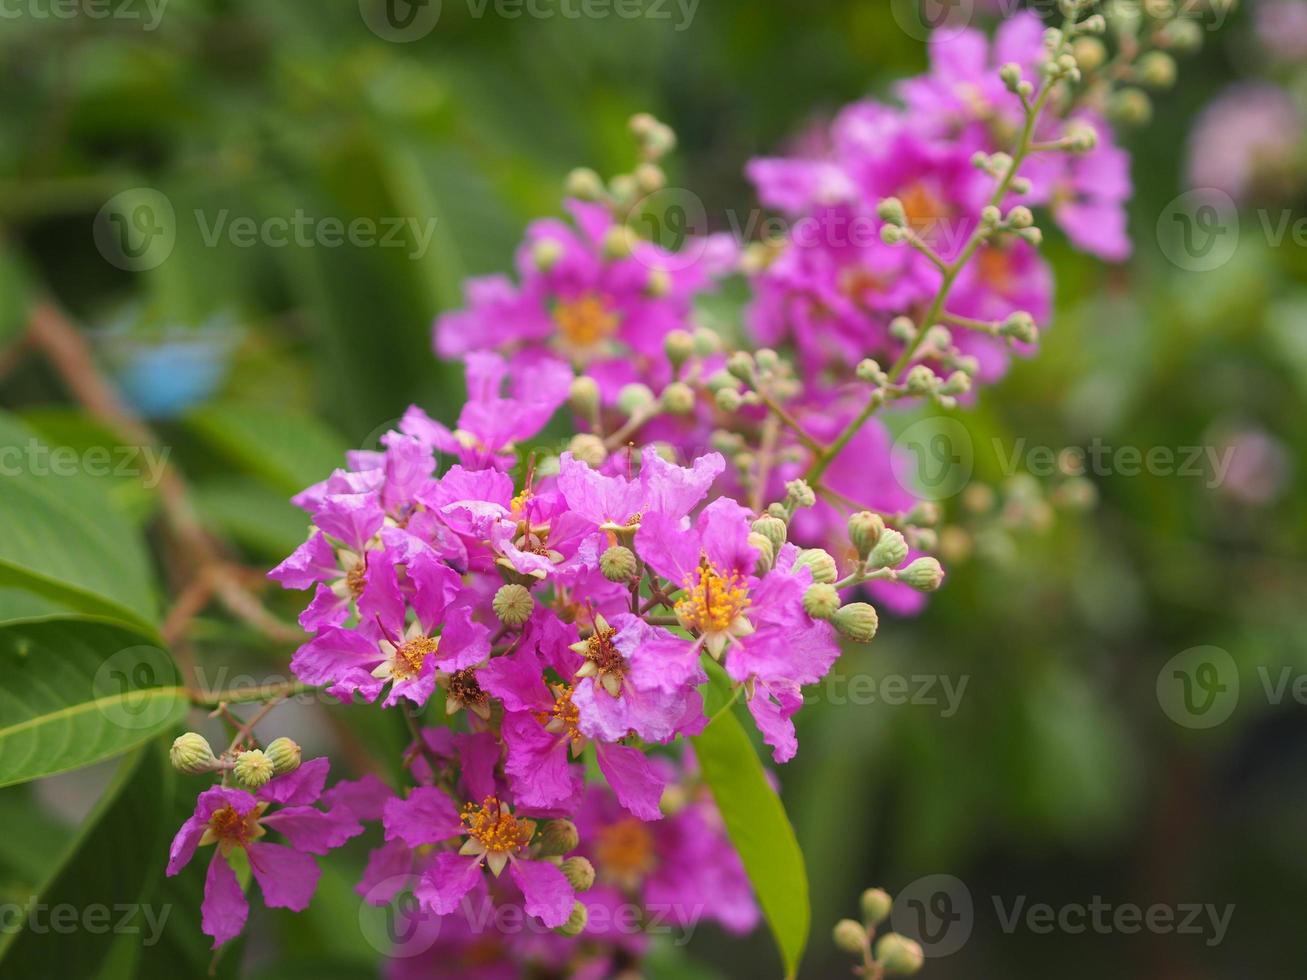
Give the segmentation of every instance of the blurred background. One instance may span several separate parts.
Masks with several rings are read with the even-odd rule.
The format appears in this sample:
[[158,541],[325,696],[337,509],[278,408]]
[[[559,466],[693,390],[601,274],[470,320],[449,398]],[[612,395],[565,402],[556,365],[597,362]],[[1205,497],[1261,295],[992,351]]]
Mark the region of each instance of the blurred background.
[[[803,976],[847,975],[827,933],[869,884],[905,895],[894,927],[924,939],[930,978],[1022,977],[1285,978],[1303,975],[1298,916],[1307,905],[1307,710],[1307,562],[1307,493],[1301,475],[1307,428],[1307,232],[1301,115],[1307,96],[1307,3],[1247,0],[1189,61],[1147,125],[1123,137],[1135,156],[1134,260],[1115,269],[1078,255],[1050,234],[1059,309],[1038,353],[958,417],[970,439],[973,487],[942,499],[947,584],[919,618],[886,622],[870,650],[847,658],[798,719],[803,752],[778,775],[812,876],[814,933]],[[157,430],[194,485],[204,519],[233,539],[249,565],[270,567],[302,540],[305,522],[286,497],[329,472],[347,448],[370,448],[411,401],[448,420],[462,398],[461,366],[437,363],[429,345],[434,315],[461,305],[463,278],[507,269],[527,221],[559,211],[562,178],[576,165],[613,173],[632,164],[626,118],[650,110],[680,134],[671,180],[700,194],[718,231],[754,206],[741,169],[749,156],[775,151],[842,105],[925,67],[924,31],[910,3],[830,0],[644,4],[645,16],[565,16],[580,5],[539,0],[549,18],[473,0],[435,0],[398,28],[379,2],[326,4],[292,0],[107,0],[112,16],[57,16],[58,3],[21,0],[0,19],[0,402],[53,445],[104,445],[104,428],[78,410],[56,374],[20,346],[34,304],[52,297],[86,333],[121,393]],[[335,856],[308,914],[261,913],[229,968],[254,977],[365,977],[378,969],[351,888],[365,851]],[[93,769],[0,794],[0,897],[18,901],[37,884],[108,775]],[[1087,906],[1097,898],[1112,908],[1203,905],[1234,909],[1219,937],[1204,911],[1185,929],[1039,930],[1013,908]],[[649,973],[664,977],[769,976],[776,963],[765,931],[737,943],[705,925],[687,946],[659,949]],[[306,750],[329,750],[346,771],[357,748],[349,727],[402,746],[404,733],[361,711],[284,708]],[[251,634],[240,649],[207,645],[201,629],[194,657],[258,680],[284,671],[288,651]],[[139,477],[106,475],[99,489],[143,527],[155,513],[154,491]],[[1219,239],[1215,252],[1178,252],[1172,225],[1177,206]],[[1091,492],[1064,489],[1080,458]],[[344,242],[329,220],[374,234]]]

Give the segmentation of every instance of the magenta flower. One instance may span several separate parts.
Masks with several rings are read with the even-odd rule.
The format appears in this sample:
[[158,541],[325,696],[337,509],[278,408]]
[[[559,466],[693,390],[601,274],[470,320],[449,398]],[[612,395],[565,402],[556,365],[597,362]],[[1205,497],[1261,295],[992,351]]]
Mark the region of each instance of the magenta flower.
[[[305,763],[292,773],[272,779],[255,794],[216,785],[200,794],[194,814],[180,828],[171,845],[167,875],[176,875],[189,863],[199,846],[217,845],[206,876],[202,909],[202,930],[213,939],[215,948],[239,934],[248,916],[248,901],[229,862],[236,851],[243,851],[268,906],[304,911],[312,897],[321,871],[311,856],[325,854],[361,832],[363,828],[346,808],[335,806],[325,812],[312,805],[322,796],[329,761],[321,757]],[[275,844],[263,840],[269,828],[283,836],[289,844]],[[274,812],[267,812],[271,804],[280,804]]]
[[713,482],[725,469],[725,460],[719,453],[708,453],[696,459],[690,468],[668,463],[650,448],[641,453],[641,470],[637,478],[605,474],[565,453],[561,457],[558,487],[568,507],[592,526],[611,533],[629,530],[639,525],[642,513],[657,511],[672,519],[678,519],[689,513],[705,496]]

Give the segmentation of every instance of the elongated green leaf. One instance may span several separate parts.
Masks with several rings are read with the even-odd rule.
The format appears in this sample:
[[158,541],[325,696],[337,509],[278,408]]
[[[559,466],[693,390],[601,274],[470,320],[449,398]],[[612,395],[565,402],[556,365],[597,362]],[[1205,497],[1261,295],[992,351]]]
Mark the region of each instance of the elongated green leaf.
[[720,678],[715,677],[705,702],[712,721],[701,734],[692,739],[704,779],[710,787],[730,837],[741,858],[781,954],[787,978],[795,976],[806,945],[810,924],[808,882],[802,853],[781,800],[773,790],[750,739],[729,704]]
[[[99,484],[85,473],[88,457],[72,447],[50,447],[26,426],[9,415],[0,413],[0,586],[16,586],[76,607],[81,611],[108,616],[152,629],[157,615],[149,563],[142,540],[125,516],[108,500]],[[99,447],[112,457],[115,447]]]
[[144,901],[162,873],[170,834],[172,773],[161,744],[141,748],[124,760],[119,771],[54,870],[28,904],[19,922],[7,922],[4,936],[0,936],[0,975],[16,977],[90,977],[99,975],[113,947],[128,936],[143,944],[155,941],[171,909]]
[[115,624],[83,618],[9,624],[0,628],[0,787],[87,765],[117,755],[176,725],[187,712],[188,700],[171,657],[141,635]]
[[206,405],[187,417],[187,424],[197,435],[229,461],[288,494],[296,493],[310,483],[325,478],[335,468],[343,465],[347,446],[342,438],[312,417],[236,403]]

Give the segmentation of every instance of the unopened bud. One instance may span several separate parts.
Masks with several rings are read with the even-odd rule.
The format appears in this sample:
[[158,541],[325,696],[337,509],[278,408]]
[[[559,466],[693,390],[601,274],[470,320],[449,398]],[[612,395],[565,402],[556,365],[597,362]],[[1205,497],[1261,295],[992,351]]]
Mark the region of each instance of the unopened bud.
[[585,928],[588,921],[588,912],[586,906],[579,901],[576,901],[566,922],[555,931],[569,937],[579,936]]
[[563,861],[560,867],[569,884],[577,892],[586,892],[593,886],[595,879],[595,869],[589,860],[581,856],[574,856]]
[[906,387],[909,393],[919,395],[928,393],[935,388],[939,381],[933,370],[925,364],[918,364],[911,368],[906,379]]
[[860,361],[855,369],[855,375],[858,380],[868,383],[876,383],[880,380],[881,372],[881,368],[878,362],[873,359],[868,358]]
[[730,387],[722,387],[715,393],[715,403],[720,410],[729,414],[738,411],[742,403],[742,395],[737,389]]
[[924,955],[919,943],[895,933],[888,933],[880,938],[875,947],[875,960],[884,970],[887,975],[896,976],[905,976],[914,974],[920,970],[924,961]]
[[674,369],[679,369],[692,355],[695,350],[695,339],[687,330],[677,329],[670,332],[664,340],[664,350]]
[[863,892],[860,901],[862,914],[864,921],[868,927],[874,927],[889,917],[892,909],[892,897],[882,888],[870,888]]
[[1081,36],[1073,44],[1072,52],[1078,66],[1082,72],[1088,73],[1097,70],[1106,61],[1107,53],[1106,47],[1098,38]]
[[795,571],[804,567],[810,568],[813,583],[834,583],[838,577],[838,570],[834,558],[823,548],[802,549],[795,559],[793,567]]
[[1015,93],[1022,78],[1022,72],[1019,64],[1012,62],[1008,62],[1003,65],[999,71],[1000,78],[1008,90]]
[[492,609],[503,624],[512,627],[521,626],[529,619],[534,608],[535,601],[529,590],[520,584],[505,584],[498,589],[492,601]]
[[589,376],[583,375],[575,378],[571,383],[569,390],[569,404],[576,413],[588,419],[594,417],[598,410],[600,393],[597,382]]
[[917,329],[911,319],[905,316],[897,316],[890,321],[889,328],[890,335],[894,340],[905,343],[910,342],[916,337]]
[[577,168],[570,172],[565,182],[565,193],[570,197],[585,201],[598,201],[605,195],[603,181],[594,170],[587,168]]
[[1140,77],[1146,85],[1156,89],[1165,89],[1170,87],[1174,84],[1177,74],[1177,69],[1175,61],[1169,54],[1161,51],[1152,51],[1143,55],[1138,62],[1137,69]]
[[1116,121],[1125,125],[1138,126],[1146,124],[1152,116],[1152,104],[1147,94],[1137,88],[1127,88],[1117,91],[1111,98],[1108,105],[1109,115]]
[[864,602],[854,602],[841,607],[830,620],[840,633],[857,642],[868,643],[875,637],[878,627],[878,616],[874,607]]
[[634,234],[624,225],[616,225],[608,230],[603,241],[603,250],[605,257],[616,260],[628,258],[632,253],[634,242]]
[[751,382],[755,374],[755,366],[753,358],[749,353],[742,351],[737,351],[728,358],[726,367],[728,372],[736,378],[747,383]]
[[804,594],[802,602],[805,612],[814,619],[827,620],[831,618],[840,607],[840,596],[832,584],[826,583],[817,583],[808,587]]
[[542,272],[549,272],[563,256],[563,247],[557,240],[550,238],[542,238],[534,243],[531,252],[533,261],[537,269]]
[[909,549],[904,535],[896,529],[885,529],[871,550],[868,557],[868,564],[873,568],[897,568],[907,557]]
[[260,788],[268,782],[275,774],[274,764],[262,750],[250,749],[237,756],[232,773],[234,779],[241,788],[252,791]]
[[695,353],[704,358],[720,352],[722,348],[722,342],[720,336],[713,330],[707,327],[699,327],[693,332],[693,337]]
[[854,955],[862,955],[868,939],[867,931],[861,924],[851,919],[842,919],[837,922],[833,929],[833,940],[835,945],[840,951]]
[[664,171],[657,164],[646,162],[637,166],[634,175],[637,185],[643,193],[648,194],[658,191],[666,185],[666,177]]
[[619,409],[630,417],[647,409],[654,404],[655,398],[651,390],[644,384],[636,382],[625,385],[619,392],[617,402]]
[[607,451],[602,439],[595,435],[587,433],[581,433],[572,437],[568,445],[568,449],[574,457],[592,467],[599,467],[607,457]]
[[916,559],[898,574],[898,580],[921,592],[932,592],[939,588],[944,576],[943,570],[937,559],[928,556]]
[[645,288],[646,295],[652,298],[661,298],[670,294],[673,285],[673,281],[669,272],[664,269],[657,268],[650,270]]
[[302,751],[300,746],[290,738],[280,737],[271,741],[265,750],[267,757],[271,760],[276,775],[285,775],[298,769],[302,760]]
[[907,224],[907,218],[905,209],[901,201],[896,197],[888,197],[879,202],[876,209],[879,217],[889,225],[901,227]]
[[174,768],[187,774],[197,774],[212,771],[218,766],[218,762],[207,739],[195,732],[187,732],[174,740],[170,749],[170,761]]
[[548,857],[565,855],[576,848],[579,843],[579,833],[574,823],[565,819],[553,819],[545,822],[540,829],[538,838],[539,856]]
[[1011,227],[1019,229],[1029,227],[1033,224],[1033,215],[1031,211],[1027,206],[1019,205],[1014,207],[1008,212],[1007,221]]
[[785,485],[786,495],[786,503],[793,508],[806,508],[814,506],[816,501],[815,493],[807,482],[801,478],[788,481]]
[[850,541],[853,545],[859,559],[866,559],[885,529],[883,518],[878,514],[868,511],[861,511],[850,516],[847,527]]
[[751,527],[752,531],[760,534],[767,538],[771,544],[774,552],[778,552],[787,540],[787,526],[784,521],[770,515],[766,515],[755,520]]

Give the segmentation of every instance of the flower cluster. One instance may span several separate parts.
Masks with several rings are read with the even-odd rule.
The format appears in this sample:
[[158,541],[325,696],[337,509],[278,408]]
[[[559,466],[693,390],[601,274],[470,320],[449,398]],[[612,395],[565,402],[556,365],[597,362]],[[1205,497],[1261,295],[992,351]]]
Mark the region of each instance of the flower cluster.
[[[608,181],[579,170],[568,181],[570,220],[533,223],[518,254],[518,276],[469,282],[468,308],[439,318],[436,352],[464,360],[468,398],[452,429],[413,406],[381,443],[294,498],[312,521],[309,538],[269,575],[286,588],[312,592],[299,622],[308,635],[290,663],[299,682],[345,702],[375,704],[401,714],[412,733],[398,790],[371,776],[324,790],[325,759],[301,765],[284,740],[260,750],[247,723],[220,758],[195,734],[178,740],[173,759],[185,771],[221,773],[178,836],[168,870],[176,872],[204,842],[219,845],[208,879],[204,928],[220,944],[240,930],[247,905],[228,861],[246,859],[269,905],[303,908],[317,879],[312,858],[377,824],[382,835],[357,890],[373,905],[412,896],[403,913],[432,952],[395,959],[395,976],[477,964],[482,976],[539,968],[602,976],[638,959],[662,909],[680,929],[708,918],[735,932],[752,928],[759,914],[722,814],[685,743],[743,703],[775,764],[794,758],[804,689],[830,672],[845,642],[870,642],[883,608],[909,613],[942,584],[935,505],[915,498],[878,414],[912,401],[950,410],[1034,342],[1053,289],[1032,207],[1045,209],[1074,245],[1113,261],[1129,254],[1123,207],[1131,184],[1106,115],[1139,110],[1142,91],[1112,85],[1141,71],[1127,57],[1103,74],[1105,21],[1077,0],[1065,0],[1061,29],[1025,12],[1004,23],[992,45],[974,31],[932,43],[930,72],[899,86],[897,103],[860,102],[844,110],[808,151],[748,165],[763,202],[792,219],[787,235],[741,248],[719,236],[697,235],[674,250],[638,237],[632,222],[665,187],[659,161],[675,143],[668,127],[645,115],[632,120],[640,165]],[[697,308],[724,276],[739,274],[752,291],[738,332],[710,328]],[[486,909],[517,908],[536,928],[486,934]],[[563,445],[541,435],[559,413],[574,427]],[[911,949],[872,952],[863,930],[867,971]],[[638,909],[635,928],[616,927],[625,908]],[[1147,47],[1136,26],[1129,57]],[[270,828],[290,846],[261,841]],[[1166,44],[1167,21],[1148,37]]]

